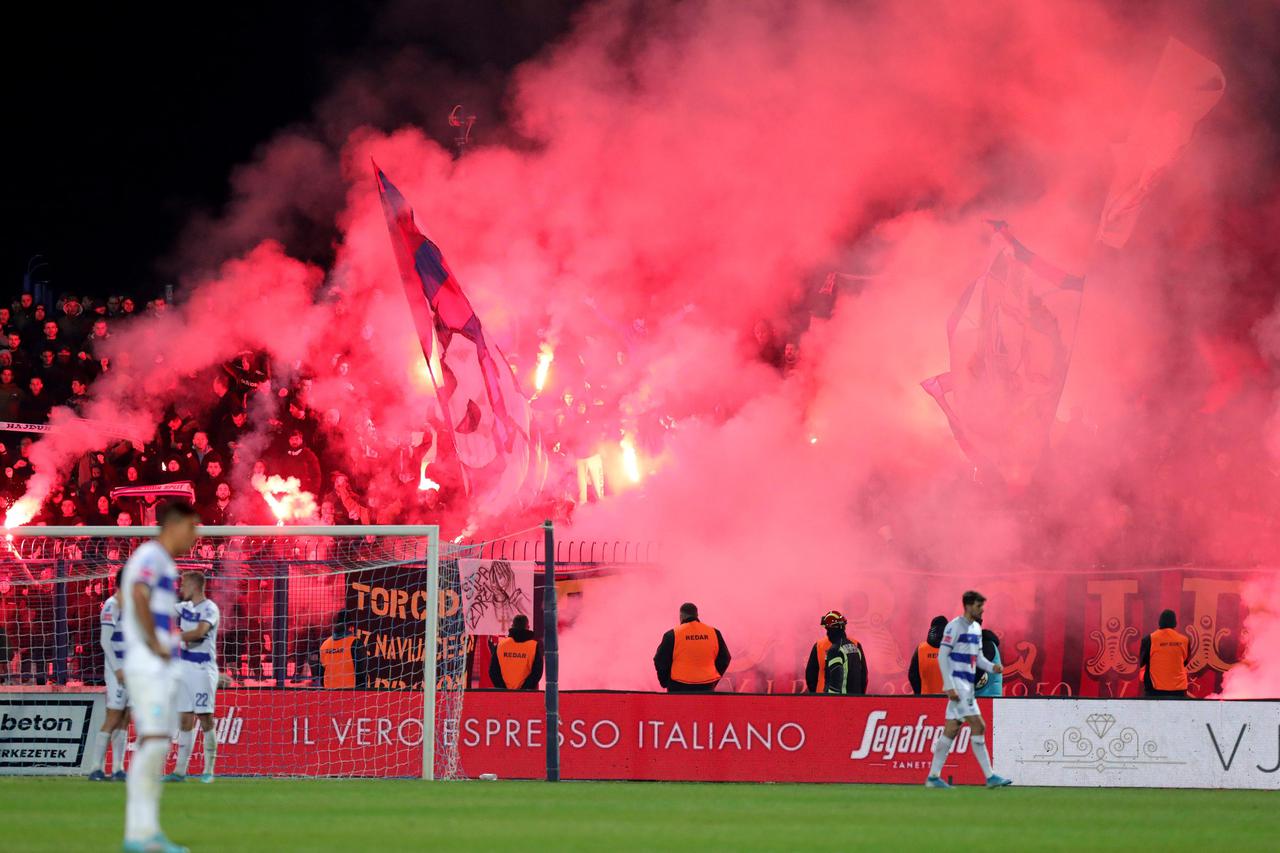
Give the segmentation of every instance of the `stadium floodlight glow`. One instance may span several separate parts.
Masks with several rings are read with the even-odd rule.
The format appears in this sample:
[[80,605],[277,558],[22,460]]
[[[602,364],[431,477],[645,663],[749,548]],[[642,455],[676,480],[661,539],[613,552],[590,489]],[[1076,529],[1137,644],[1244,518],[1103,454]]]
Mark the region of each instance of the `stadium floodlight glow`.
[[[219,633],[218,666],[233,686],[217,692],[215,727],[223,709],[265,701],[278,710],[279,719],[257,721],[236,749],[257,751],[235,760],[237,774],[283,776],[419,776],[424,779],[459,779],[458,737],[466,675],[465,632],[457,558],[474,549],[449,545],[442,561],[438,527],[413,525],[261,526],[201,526],[195,547],[177,560],[179,571],[198,570],[208,578],[207,593],[230,623]],[[56,685],[94,680],[98,673],[70,638],[83,627],[66,605],[98,590],[110,595],[117,572],[137,547],[160,532],[153,526],[30,526],[9,528],[0,555],[0,573],[17,586],[29,585],[54,601],[50,624],[37,627],[55,641],[50,677]],[[364,643],[366,663],[353,686],[326,685],[317,670],[320,645],[341,624]],[[350,748],[372,706],[399,708],[399,724],[389,737],[386,721],[378,720],[378,748],[355,758]],[[344,708],[352,727],[343,733],[332,709]],[[219,746],[219,770],[227,766],[226,744]],[[447,593],[448,613],[441,615],[442,588]],[[203,752],[196,752],[192,768],[201,766]]]

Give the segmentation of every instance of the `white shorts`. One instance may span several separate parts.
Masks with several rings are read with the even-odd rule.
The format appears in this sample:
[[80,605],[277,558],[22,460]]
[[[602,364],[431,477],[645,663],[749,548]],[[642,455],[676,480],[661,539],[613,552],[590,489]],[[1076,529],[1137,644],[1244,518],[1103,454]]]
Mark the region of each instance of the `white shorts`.
[[958,700],[948,700],[945,719],[962,721],[969,717],[981,716],[974,694],[963,691],[957,691]]
[[179,662],[178,668],[178,681],[176,709],[179,713],[212,714],[215,709],[215,697],[219,675],[216,667]]
[[172,737],[176,729],[176,718],[174,707],[176,685],[175,672],[171,666],[155,670],[125,670],[134,727],[139,737]]
[[106,705],[107,710],[124,710],[128,705],[128,694],[126,686],[117,679],[115,670],[108,664],[104,669]]

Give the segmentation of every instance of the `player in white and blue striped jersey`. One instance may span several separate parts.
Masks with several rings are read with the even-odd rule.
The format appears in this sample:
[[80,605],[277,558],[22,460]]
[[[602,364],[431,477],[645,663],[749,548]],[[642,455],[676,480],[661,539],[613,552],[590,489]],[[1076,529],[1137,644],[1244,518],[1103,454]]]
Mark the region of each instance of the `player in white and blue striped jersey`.
[[137,740],[133,759],[128,769],[124,853],[189,853],[188,849],[169,841],[159,827],[159,802],[162,790],[161,775],[175,725],[174,713],[176,637],[173,615],[177,597],[177,571],[175,558],[188,552],[196,539],[197,513],[188,505],[174,503],[159,513],[160,529],[158,537],[139,546],[129,558],[122,573],[122,619],[125,648],[125,667]]
[[978,669],[988,672],[1002,673],[1002,665],[993,663],[982,654],[981,624],[986,598],[978,592],[971,590],[962,594],[963,614],[946,625],[939,651],[939,662],[944,689],[948,697],[944,733],[935,740],[931,769],[925,783],[926,787],[943,788],[952,787],[940,775],[955,737],[963,723],[970,727],[972,750],[989,788],[1011,785],[1011,781],[993,772],[985,741],[985,725],[975,698],[976,673]]
[[215,699],[219,678],[216,654],[217,633],[220,622],[220,611],[216,604],[205,596],[205,575],[198,571],[187,571],[182,574],[180,584],[180,601],[176,610],[181,640],[180,656],[177,665],[178,683],[176,708],[180,715],[176,763],[173,772],[163,777],[166,782],[185,781],[195,743],[195,725],[198,720],[203,733],[203,770],[199,780],[205,783],[213,782],[217,747],[214,721]]
[[[124,638],[121,620],[121,582],[123,575],[123,566],[116,576],[116,592],[105,600],[100,611],[100,643],[104,656],[103,677],[105,685],[106,714],[94,747],[93,769],[89,775],[89,781],[125,780],[125,755],[127,747],[128,713],[128,697],[124,674]],[[114,775],[109,767],[104,768],[108,744],[110,745],[113,762],[116,768]]]

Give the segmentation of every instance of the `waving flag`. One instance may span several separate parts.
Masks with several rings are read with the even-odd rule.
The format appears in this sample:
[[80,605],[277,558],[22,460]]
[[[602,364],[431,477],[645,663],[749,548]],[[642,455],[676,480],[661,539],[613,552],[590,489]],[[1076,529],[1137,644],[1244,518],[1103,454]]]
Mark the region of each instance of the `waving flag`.
[[1084,277],[1068,274],[1030,251],[1013,236],[1005,222],[995,222],[995,253],[985,273],[963,292],[947,323],[951,370],[920,383],[941,407],[956,438],[985,481],[1001,481],[1016,488],[1028,483],[1045,447],[1067,373],[1083,288]]
[[476,498],[479,510],[494,515],[507,507],[534,478],[530,477],[530,462],[538,454],[531,450],[529,404],[518,389],[510,366],[495,345],[487,342],[479,319],[444,260],[440,249],[419,230],[407,201],[374,164],[380,195],[406,296],[441,409],[450,425],[450,433],[462,470],[466,492]]
[[1127,243],[1143,206],[1170,167],[1176,163],[1192,136],[1195,126],[1219,101],[1225,90],[1225,80],[1220,67],[1176,39],[1169,38],[1129,137],[1116,151],[1116,169],[1100,221],[1098,241],[1118,249]]

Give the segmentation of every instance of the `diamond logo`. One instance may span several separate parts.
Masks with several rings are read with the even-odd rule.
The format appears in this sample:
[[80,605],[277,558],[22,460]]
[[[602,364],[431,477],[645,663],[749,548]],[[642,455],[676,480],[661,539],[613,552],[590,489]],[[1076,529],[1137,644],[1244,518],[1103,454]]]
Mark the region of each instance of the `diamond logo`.
[[1107,733],[1115,725],[1115,717],[1107,713],[1091,713],[1086,717],[1085,721],[1090,730],[1100,739],[1104,737]]

